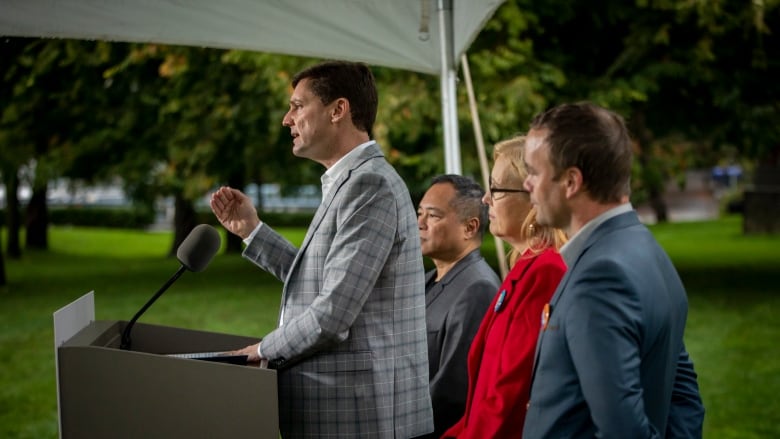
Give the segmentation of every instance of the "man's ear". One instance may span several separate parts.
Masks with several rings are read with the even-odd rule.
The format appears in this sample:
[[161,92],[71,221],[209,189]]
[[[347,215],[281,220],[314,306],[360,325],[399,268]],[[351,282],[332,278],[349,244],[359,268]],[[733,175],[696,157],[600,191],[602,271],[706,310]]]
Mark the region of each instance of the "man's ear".
[[582,173],[580,169],[576,167],[571,167],[563,172],[562,181],[566,190],[566,197],[571,198],[580,193],[584,191],[583,182],[583,178]]
[[335,123],[341,120],[350,115],[350,109],[348,100],[344,98],[339,98],[334,101],[333,108],[331,111],[331,122]]
[[480,222],[478,218],[472,217],[467,220],[464,225],[465,229],[464,228],[466,238],[470,240],[476,236],[479,230]]

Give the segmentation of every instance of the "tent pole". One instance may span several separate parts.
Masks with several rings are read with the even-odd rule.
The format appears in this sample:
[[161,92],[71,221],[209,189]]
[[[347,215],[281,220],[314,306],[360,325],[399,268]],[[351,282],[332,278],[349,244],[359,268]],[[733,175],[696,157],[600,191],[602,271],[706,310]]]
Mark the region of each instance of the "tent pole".
[[441,90],[442,110],[445,150],[445,172],[452,174],[461,174],[462,172],[458,131],[456,81],[457,77],[456,64],[454,59],[453,26],[453,0],[438,0],[439,19],[440,23],[441,67]]
[[[467,55],[464,53],[461,57],[461,62],[468,95],[470,111],[473,125],[484,189],[489,187],[489,170],[479,115],[473,87]],[[495,246],[500,273],[502,280],[506,277],[508,271],[506,255],[503,241],[494,235]]]

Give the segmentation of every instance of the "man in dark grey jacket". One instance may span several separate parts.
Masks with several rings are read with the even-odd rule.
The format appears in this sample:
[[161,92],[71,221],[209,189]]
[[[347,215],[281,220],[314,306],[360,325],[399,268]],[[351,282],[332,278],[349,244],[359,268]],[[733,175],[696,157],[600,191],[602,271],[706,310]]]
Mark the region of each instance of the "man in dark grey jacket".
[[434,416],[435,431],[425,438],[438,438],[464,415],[468,387],[467,358],[470,346],[488,307],[500,284],[499,278],[481,255],[480,249],[487,224],[487,206],[482,203],[483,189],[470,178],[457,175],[443,175],[435,178],[420,203],[417,211],[422,253],[434,262],[435,268],[426,274],[426,315],[430,385]]

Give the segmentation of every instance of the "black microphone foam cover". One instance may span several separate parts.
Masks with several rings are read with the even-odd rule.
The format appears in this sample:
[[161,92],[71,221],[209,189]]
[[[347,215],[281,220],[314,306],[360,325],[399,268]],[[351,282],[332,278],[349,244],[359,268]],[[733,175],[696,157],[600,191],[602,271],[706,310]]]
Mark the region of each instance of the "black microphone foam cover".
[[220,248],[221,239],[218,231],[210,225],[204,224],[200,224],[195,227],[179,246],[177,250],[177,259],[189,270],[195,272],[203,271]]

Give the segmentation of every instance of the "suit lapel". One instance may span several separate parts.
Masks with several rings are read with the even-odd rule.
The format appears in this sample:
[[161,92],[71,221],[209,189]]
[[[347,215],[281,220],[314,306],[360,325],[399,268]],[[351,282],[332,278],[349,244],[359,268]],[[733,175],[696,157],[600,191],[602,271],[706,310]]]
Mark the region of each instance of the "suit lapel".
[[[427,290],[425,295],[426,303],[426,308],[430,306],[435,300],[443,290],[442,282],[436,282],[428,292]],[[426,274],[426,285],[428,285],[436,275],[436,270],[434,269]]]
[[350,178],[353,171],[372,158],[383,157],[381,150],[378,145],[375,143],[364,148],[353,161],[347,170],[344,171],[334,183],[328,194],[323,194],[323,199],[318,208],[310,224],[304,239],[289,269],[283,286],[279,320],[280,326],[283,321],[284,311],[288,294],[288,286],[304,254],[306,249],[310,244],[329,209],[334,200],[336,195],[345,182]]
[[564,276],[550,301],[551,306],[555,306],[563,293],[572,273],[574,268],[582,257],[592,245],[600,240],[603,236],[616,230],[639,224],[635,211],[631,211],[616,216],[607,220],[596,228],[588,238],[582,250],[575,260],[572,266],[568,267]]
[[[471,252],[459,261],[456,264],[441,280],[436,283],[430,291],[426,293],[426,307],[433,303],[437,297],[441,294],[447,284],[448,284],[470,265],[477,261],[481,256],[478,249]],[[436,274],[436,270],[431,270],[426,276],[426,285]]]
[[323,199],[314,216],[308,230],[300,249],[299,254],[309,243],[325,216],[336,195],[341,188],[349,179],[353,171],[358,168],[368,160],[372,158],[384,156],[376,143],[363,149],[355,159],[349,168],[342,173],[334,183],[328,194],[323,194]]
[[[565,273],[550,301],[550,315],[546,318],[551,319],[558,303],[565,290],[567,285],[576,266],[581,258],[593,244],[612,231],[640,224],[636,212],[632,210],[609,219],[597,227],[588,238],[582,250],[575,260],[572,266],[567,268]],[[534,364],[532,371],[532,381],[535,374],[542,342],[546,331],[541,330],[539,336],[535,349]]]
[[323,194],[323,200],[317,209],[303,241],[288,273],[288,280],[297,266],[301,258],[314,236],[340,189],[349,179],[353,171],[372,158],[383,157],[381,150],[378,145],[375,143],[364,148],[353,161],[347,170],[344,171],[334,183],[328,194]]

